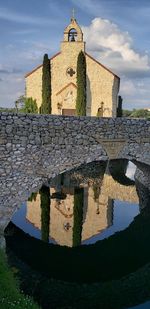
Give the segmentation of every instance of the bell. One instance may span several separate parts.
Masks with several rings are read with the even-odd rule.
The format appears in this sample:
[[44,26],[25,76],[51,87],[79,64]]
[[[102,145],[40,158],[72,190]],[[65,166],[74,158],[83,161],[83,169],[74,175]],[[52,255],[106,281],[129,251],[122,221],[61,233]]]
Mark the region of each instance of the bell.
[[75,42],[75,37],[74,33],[72,33],[71,38],[71,42]]

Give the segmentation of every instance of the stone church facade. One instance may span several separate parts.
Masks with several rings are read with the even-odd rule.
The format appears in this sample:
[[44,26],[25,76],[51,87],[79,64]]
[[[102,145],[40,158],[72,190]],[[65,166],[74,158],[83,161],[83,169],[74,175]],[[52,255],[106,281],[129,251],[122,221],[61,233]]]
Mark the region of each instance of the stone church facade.
[[[77,91],[77,82],[76,78],[77,64],[77,59],[81,50],[85,53],[86,61],[86,87],[87,95],[86,116],[96,116],[98,114],[103,117],[116,117],[116,114],[118,102],[118,95],[120,82],[120,78],[96,60],[86,53],[85,47],[85,43],[83,40],[83,33],[75,18],[71,18],[71,22],[66,28],[64,32],[64,39],[61,43],[61,51],[55,55],[50,59],[51,63],[51,69],[52,109],[52,114],[75,115],[75,111]],[[40,108],[42,101],[42,65],[40,65],[31,72],[26,75],[26,97],[31,97],[36,100],[39,108]]]

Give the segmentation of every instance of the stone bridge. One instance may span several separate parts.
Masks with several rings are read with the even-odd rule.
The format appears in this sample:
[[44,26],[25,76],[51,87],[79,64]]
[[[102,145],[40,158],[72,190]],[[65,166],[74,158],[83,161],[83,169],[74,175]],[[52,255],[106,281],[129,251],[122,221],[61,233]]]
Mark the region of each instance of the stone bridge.
[[150,121],[145,119],[109,118],[85,117],[76,117],[22,114],[0,113],[0,224],[1,228],[5,226],[15,209],[19,206],[21,202],[26,200],[31,192],[39,189],[42,184],[47,182],[47,180],[56,175],[65,171],[89,162],[112,159],[126,159],[140,163],[144,163],[150,166]]

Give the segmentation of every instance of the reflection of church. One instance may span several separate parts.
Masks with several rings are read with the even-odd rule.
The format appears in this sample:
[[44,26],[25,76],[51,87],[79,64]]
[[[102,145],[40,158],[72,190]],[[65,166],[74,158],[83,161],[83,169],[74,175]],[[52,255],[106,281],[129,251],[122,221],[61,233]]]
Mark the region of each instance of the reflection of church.
[[[88,188],[83,188],[84,193],[83,210],[83,217],[82,234],[81,241],[85,241],[93,236],[98,234],[108,227],[112,225],[113,221],[113,200],[112,200],[105,196],[101,196],[95,200],[93,191],[92,187]],[[51,199],[50,212],[50,230],[49,234],[51,238],[55,240],[60,245],[72,246],[73,240],[73,227],[75,223],[73,214],[74,212],[74,189],[68,189],[64,188],[63,192],[65,192],[67,198],[63,199]],[[27,212],[26,216],[27,220],[36,226],[37,228],[41,229],[41,213],[40,200],[40,196],[38,193],[36,200],[37,201],[27,202]],[[56,189],[55,188],[50,188],[51,196],[56,193]]]
[[[113,224],[113,218],[114,200],[126,201],[126,202],[138,204],[138,198],[135,186],[131,185],[125,186],[117,182],[109,175],[105,174],[104,177],[99,172],[99,178],[90,178],[90,172],[88,173],[89,177],[85,178],[84,172],[79,170],[75,173],[60,175],[55,178],[51,183],[50,194],[51,194],[50,215],[49,232],[50,238],[55,240],[57,244],[71,246],[73,245],[73,233],[78,231],[81,227],[81,241],[85,242],[92,237],[99,234],[104,230]],[[27,204],[27,208],[26,219],[36,227],[41,230],[41,208],[40,195],[38,194],[35,201],[29,202]],[[80,222],[76,222],[74,214],[75,206],[75,192],[78,187],[83,192],[82,201],[80,199],[80,208],[83,204],[82,224]],[[84,178],[87,181],[83,184]],[[79,212],[77,216],[80,216]]]
[[[77,90],[77,78],[76,74],[77,68],[77,59],[81,50],[85,53],[86,61],[86,69],[87,73],[86,80],[87,103],[86,114],[90,116],[94,116],[96,115],[109,117],[114,116],[115,118],[117,108],[118,100],[119,84],[120,80],[118,76],[113,73],[85,52],[85,43],[83,40],[83,33],[75,18],[73,16],[69,25],[64,29],[64,38],[61,44],[61,51],[55,55],[50,59],[51,63],[51,78],[52,100],[52,114],[74,115],[75,111]],[[32,97],[37,100],[38,107],[41,107],[42,97],[42,65],[40,65],[31,72],[26,75],[26,97]]]

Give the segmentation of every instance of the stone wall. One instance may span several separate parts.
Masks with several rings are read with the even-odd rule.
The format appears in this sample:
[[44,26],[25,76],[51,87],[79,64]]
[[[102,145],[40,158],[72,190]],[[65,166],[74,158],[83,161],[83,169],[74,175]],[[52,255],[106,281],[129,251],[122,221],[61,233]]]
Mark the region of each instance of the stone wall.
[[104,117],[116,117],[116,113],[118,100],[119,84],[119,79],[96,61],[93,59],[87,54],[86,53],[87,75],[87,115],[96,116],[97,114],[98,108],[101,107],[101,104],[103,101],[104,105],[103,104],[104,111]]
[[31,97],[36,100],[39,109],[42,103],[42,70],[43,66],[42,65],[40,66],[35,71],[35,72],[29,75],[26,79],[26,96],[27,98]]
[[119,158],[124,158],[145,163],[150,165],[150,128],[148,120],[140,119],[119,119],[88,117],[75,117],[22,114],[0,113],[0,223],[1,227],[6,225],[7,220],[22,201],[26,201],[30,193],[40,188],[42,183],[46,183],[48,179],[56,175],[65,171],[89,162]]

